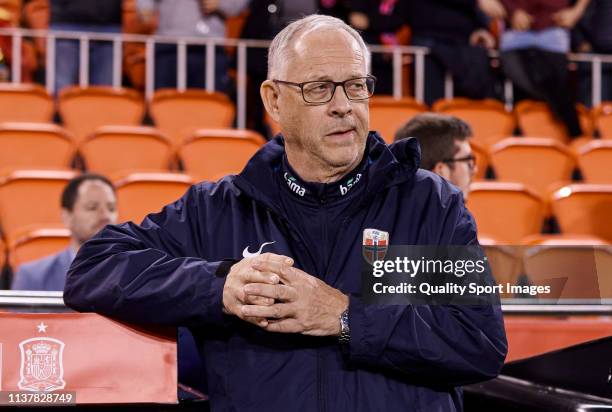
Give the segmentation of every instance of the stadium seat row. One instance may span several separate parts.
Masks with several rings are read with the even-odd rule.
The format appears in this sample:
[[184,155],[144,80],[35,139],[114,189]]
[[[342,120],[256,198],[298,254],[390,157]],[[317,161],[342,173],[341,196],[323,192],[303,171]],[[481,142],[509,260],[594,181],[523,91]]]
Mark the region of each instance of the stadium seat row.
[[561,233],[567,234],[596,236],[612,243],[612,220],[609,215],[612,210],[612,184],[572,184],[558,188],[546,199],[519,183],[491,182],[475,182],[471,186],[467,207],[476,219],[479,236],[492,239],[507,244],[516,244],[527,236],[541,234],[546,218],[555,217]]
[[[78,174],[76,171],[64,170],[16,170],[0,179],[0,224],[5,241],[10,247],[33,227],[58,227],[62,226],[60,200],[61,194],[67,182]],[[115,180],[119,222],[132,221],[139,223],[148,213],[157,212],[164,206],[180,198],[194,181],[191,176],[178,173],[134,173]]]
[[[417,114],[430,111],[456,116],[466,121],[473,129],[475,141],[487,149],[502,139],[515,134],[515,129],[519,128],[523,136],[552,138],[562,143],[569,143],[570,140],[562,123],[554,118],[546,103],[527,100],[519,102],[512,112],[508,112],[503,103],[493,99],[475,100],[460,98],[438,100],[430,108],[410,98],[396,100],[391,97],[378,96],[371,99],[370,106],[370,128],[380,131],[384,138],[391,141],[399,127]],[[584,136],[588,139],[597,131],[602,138],[612,138],[612,102],[605,102],[589,111],[586,107],[578,104],[577,109]]]
[[[158,90],[147,107],[141,94],[131,89],[94,86],[83,88],[73,86],[62,90],[58,95],[57,110],[65,127],[72,132],[77,140],[82,140],[103,125],[141,125],[147,109],[156,126],[176,145],[198,128],[227,128],[232,126],[236,109],[228,97],[220,93],[211,93],[201,90],[187,90],[182,92],[172,89]],[[552,138],[567,144],[569,139],[562,123],[555,119],[545,103],[527,100],[518,103],[512,112],[508,112],[502,103],[493,99],[477,100],[454,98],[435,102],[431,110],[456,116],[467,121],[474,130],[474,140],[485,147],[489,147],[501,139],[513,135],[518,126],[523,136]],[[0,122],[51,122],[55,111],[54,101],[41,86],[33,84],[20,84],[0,83]],[[398,128],[415,115],[431,109],[411,98],[395,99],[389,96],[376,96],[371,99],[370,110],[371,129],[377,130],[390,142]],[[577,110],[585,137],[590,138],[596,131],[604,138],[612,138],[612,102],[605,102],[591,110],[579,104]],[[267,118],[272,130],[279,131],[271,119]]]
[[503,181],[515,181],[523,183],[544,196],[552,186],[558,186],[558,182],[568,182],[572,180],[575,169],[579,168],[583,180],[588,183],[612,183],[612,170],[609,166],[612,162],[612,140],[594,139],[578,147],[568,147],[551,138],[533,138],[511,137],[499,141],[487,151],[477,144],[472,144],[472,148],[476,155],[478,169],[475,178],[480,179],[485,178],[485,172],[490,165],[497,179]]
[[[2,123],[0,127],[0,176],[3,169],[34,168],[69,168],[74,164],[76,152],[86,170],[112,176],[133,171],[166,171],[181,169],[200,180],[217,180],[220,176],[241,171],[247,161],[266,141],[263,137],[253,131],[232,129],[198,129],[177,147],[173,146],[170,140],[156,128],[141,126],[103,126],[77,144],[69,132],[54,124],[36,123]],[[525,184],[545,197],[552,186],[571,182],[574,171],[578,166],[585,183],[612,183],[612,140],[596,139],[577,148],[569,148],[551,138],[506,138],[493,146],[490,151],[483,150],[477,143],[473,145],[478,167],[476,179],[485,178],[485,172],[490,165],[497,179],[504,181],[516,181]]]
[[[79,143],[100,127],[109,125],[138,126],[142,124],[147,107],[141,94],[131,89],[94,86],[83,88],[74,86],[63,89],[59,94],[57,101],[57,111],[65,128],[72,133],[75,140]],[[155,124],[170,140],[174,145],[178,145],[195,130],[202,128],[232,128],[235,114],[234,105],[226,95],[215,92],[211,93],[201,90],[190,90],[179,92],[173,89],[161,89],[156,92],[148,107],[148,111]],[[47,123],[52,122],[56,109],[54,101],[41,86],[33,84],[20,84],[0,83],[0,122],[36,122]]]
[[[612,243],[612,220],[608,219],[612,207],[612,185],[574,184],[561,187],[546,199],[519,183],[489,182],[474,182],[466,207],[474,214],[481,236],[514,245],[526,236],[540,234],[546,219],[554,215],[562,233],[596,236]],[[76,171],[40,170],[17,170],[3,177],[0,183],[0,221],[5,239],[10,246],[15,242],[32,226],[52,226],[61,225],[60,195],[67,181],[76,175]],[[132,173],[116,181],[119,221],[133,221],[139,223],[146,214],[160,210],[165,205],[179,198],[194,181],[189,175],[175,173]]]
[[[480,238],[485,251],[494,276],[498,284],[507,285],[525,284],[550,286],[551,292],[540,296],[550,299],[562,298],[585,299],[612,298],[612,246],[603,240],[595,237],[572,235],[552,235],[544,236],[538,235],[521,240],[521,245],[511,247],[503,245],[498,245],[488,239]],[[502,297],[518,297],[505,288]],[[528,278],[521,280],[522,275]],[[535,297],[535,295],[529,295],[525,297]]]
[[165,172],[178,169],[179,163],[183,170],[201,180],[216,180],[223,175],[240,172],[248,160],[266,141],[263,137],[253,131],[232,129],[198,129],[179,146],[175,147],[167,137],[155,128],[139,126],[105,126],[98,129],[77,144],[70,133],[57,125],[41,123],[0,123],[0,177],[4,169],[22,169],[71,168],[75,163],[77,153],[86,170],[106,175],[112,177],[134,171],[161,171]]

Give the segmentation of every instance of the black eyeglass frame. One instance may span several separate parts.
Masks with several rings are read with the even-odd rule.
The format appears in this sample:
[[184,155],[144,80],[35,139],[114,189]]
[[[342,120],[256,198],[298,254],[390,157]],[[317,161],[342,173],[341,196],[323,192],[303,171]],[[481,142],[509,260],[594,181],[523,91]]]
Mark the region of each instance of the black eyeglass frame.
[[473,153],[469,155],[461,158],[457,158],[447,159],[442,160],[442,162],[447,163],[468,162],[468,166],[472,171],[475,167],[476,163],[476,157],[474,153]]
[[[377,79],[374,75],[368,75],[366,76],[351,78],[344,81],[338,82],[327,80],[308,81],[299,83],[275,79],[271,80],[278,84],[285,84],[299,87],[304,101],[309,104],[325,104],[331,101],[335,94],[336,89],[341,85],[347,99],[354,101],[360,101],[367,100],[373,96]],[[315,83],[322,83],[333,84],[334,87],[329,100],[313,102],[306,99],[304,92],[304,85],[313,84]],[[345,83],[352,81],[366,78],[366,83],[368,80],[373,81],[371,91],[367,97],[357,99],[349,97],[345,87]]]

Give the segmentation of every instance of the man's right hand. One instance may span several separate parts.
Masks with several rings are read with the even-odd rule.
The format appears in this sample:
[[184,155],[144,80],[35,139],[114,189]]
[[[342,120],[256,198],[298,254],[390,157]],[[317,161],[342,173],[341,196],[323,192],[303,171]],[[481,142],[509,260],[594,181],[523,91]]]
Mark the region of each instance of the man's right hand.
[[274,285],[280,282],[279,276],[275,273],[258,271],[252,267],[264,262],[268,262],[288,267],[293,265],[294,260],[286,256],[269,253],[265,253],[257,257],[244,259],[232,266],[227,276],[223,291],[223,310],[228,314],[232,314],[246,321],[261,327],[266,327],[268,323],[267,319],[263,318],[249,317],[244,316],[241,307],[248,304],[268,306],[274,304],[274,299],[258,296],[247,295],[244,291],[244,285],[251,283],[258,283]]

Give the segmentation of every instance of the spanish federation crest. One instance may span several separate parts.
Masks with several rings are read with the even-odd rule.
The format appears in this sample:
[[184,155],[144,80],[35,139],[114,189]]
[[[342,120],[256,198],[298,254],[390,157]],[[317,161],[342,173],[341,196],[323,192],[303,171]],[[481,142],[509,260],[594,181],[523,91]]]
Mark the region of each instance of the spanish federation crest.
[[33,391],[44,391],[48,392],[65,388],[65,382],[63,379],[63,355],[64,343],[56,339],[40,337],[42,338],[33,338],[22,341],[19,345],[21,354],[20,375],[21,379],[18,383],[18,388],[22,390]]
[[363,231],[363,255],[367,262],[371,264],[375,261],[384,259],[388,248],[389,240],[389,234],[390,233],[376,229],[368,228]]

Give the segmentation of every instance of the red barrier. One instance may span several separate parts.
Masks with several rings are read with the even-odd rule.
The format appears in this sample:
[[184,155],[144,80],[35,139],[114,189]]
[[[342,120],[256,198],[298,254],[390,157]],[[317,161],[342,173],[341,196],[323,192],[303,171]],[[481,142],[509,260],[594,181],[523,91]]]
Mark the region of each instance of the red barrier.
[[77,404],[148,403],[177,403],[177,369],[176,330],[169,328],[145,329],[129,325],[94,314],[44,314],[0,313],[0,391],[37,392],[53,393],[74,392]]

